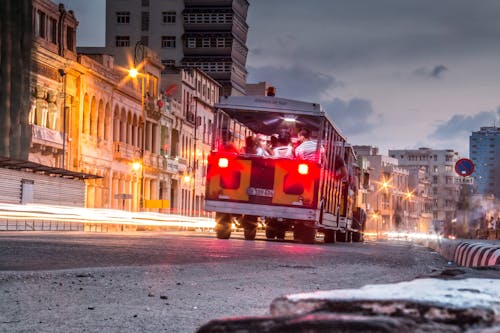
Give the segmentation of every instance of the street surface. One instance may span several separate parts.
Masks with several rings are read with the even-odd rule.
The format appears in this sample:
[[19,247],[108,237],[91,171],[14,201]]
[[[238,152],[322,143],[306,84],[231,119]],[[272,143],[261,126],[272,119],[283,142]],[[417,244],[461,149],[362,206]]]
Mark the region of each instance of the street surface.
[[212,319],[224,317],[262,315],[269,314],[269,304],[277,297],[294,293],[360,287],[369,284],[393,283],[431,275],[439,275],[448,263],[436,253],[424,247],[406,242],[383,242],[347,243],[305,245],[292,242],[264,241],[261,234],[256,241],[245,241],[241,234],[234,234],[230,240],[217,240],[213,233],[185,232],[91,233],[1,232],[0,238],[0,332],[195,332],[198,327]]

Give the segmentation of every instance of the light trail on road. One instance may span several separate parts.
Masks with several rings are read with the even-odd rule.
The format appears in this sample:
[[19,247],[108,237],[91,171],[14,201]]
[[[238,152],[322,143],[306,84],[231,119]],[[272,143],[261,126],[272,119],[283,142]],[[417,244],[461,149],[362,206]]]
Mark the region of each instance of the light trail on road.
[[205,228],[214,228],[216,221],[212,218],[204,217],[186,216],[174,214],[165,214],[150,212],[132,212],[119,210],[105,209],[93,209],[77,207],[41,205],[22,205],[8,204],[0,203],[0,220],[34,220],[43,221],[48,220],[58,222],[89,223],[98,224],[120,224],[137,225],[182,227]]

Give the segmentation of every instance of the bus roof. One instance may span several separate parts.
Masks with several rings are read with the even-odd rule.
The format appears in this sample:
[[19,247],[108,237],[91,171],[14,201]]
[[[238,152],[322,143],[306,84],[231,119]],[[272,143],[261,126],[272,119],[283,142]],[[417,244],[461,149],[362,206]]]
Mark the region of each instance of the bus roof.
[[319,104],[270,96],[226,96],[221,98],[220,102],[215,105],[215,107],[221,109],[231,117],[242,123],[248,127],[254,132],[269,135],[276,133],[279,128],[284,126],[286,122],[295,122],[295,127],[306,127],[314,131],[319,130],[324,119],[341,135],[341,133],[334,123]]

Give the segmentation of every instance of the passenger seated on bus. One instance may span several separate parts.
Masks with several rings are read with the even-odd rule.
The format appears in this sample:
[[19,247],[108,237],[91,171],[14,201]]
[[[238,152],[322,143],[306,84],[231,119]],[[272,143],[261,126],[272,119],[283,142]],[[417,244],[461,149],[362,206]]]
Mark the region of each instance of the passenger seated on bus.
[[334,169],[335,172],[334,177],[336,180],[344,179],[348,176],[348,172],[347,167],[344,160],[339,156],[337,156],[339,155],[335,156]]
[[273,154],[272,153],[269,148],[268,143],[268,139],[265,135],[261,134],[257,134],[257,144],[256,153],[258,156],[269,157]]
[[293,148],[291,142],[291,135],[287,128],[283,128],[279,130],[276,146],[273,149],[273,155],[274,157],[283,158],[293,158]]
[[242,153],[247,154],[256,154],[257,152],[257,146],[256,139],[254,135],[250,135],[245,138],[245,146],[242,152]]
[[320,162],[324,156],[325,150],[323,146],[321,146],[319,152],[319,157],[317,151],[317,140],[311,138],[311,131],[306,128],[302,128],[298,133],[298,139],[299,145],[295,149],[295,157],[299,159],[308,160],[318,162]]
[[230,132],[224,132],[222,136],[222,141],[223,139],[222,145],[220,151],[232,153],[238,153],[238,149],[236,147],[233,142],[233,134]]

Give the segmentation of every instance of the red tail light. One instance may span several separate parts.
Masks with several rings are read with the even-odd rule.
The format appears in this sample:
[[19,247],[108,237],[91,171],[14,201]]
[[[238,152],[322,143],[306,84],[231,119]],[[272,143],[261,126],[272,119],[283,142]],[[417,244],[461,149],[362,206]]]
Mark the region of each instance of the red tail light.
[[218,166],[221,168],[227,168],[229,163],[227,158],[219,158],[218,162]]
[[309,172],[309,166],[306,164],[302,163],[298,165],[298,173],[303,175],[307,175]]

